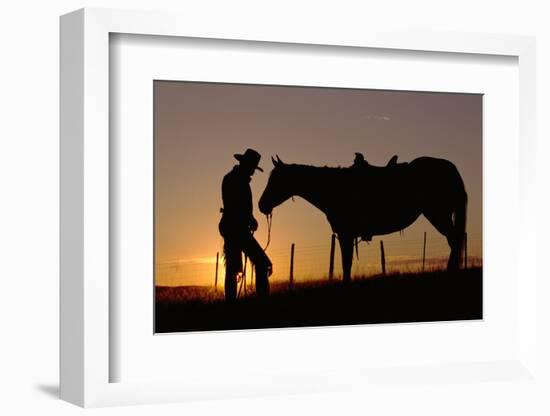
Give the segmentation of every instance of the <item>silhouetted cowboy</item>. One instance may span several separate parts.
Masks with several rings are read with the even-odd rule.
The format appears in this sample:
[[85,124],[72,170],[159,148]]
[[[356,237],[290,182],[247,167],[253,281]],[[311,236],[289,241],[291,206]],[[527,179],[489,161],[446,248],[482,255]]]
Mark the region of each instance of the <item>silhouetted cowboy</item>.
[[222,183],[223,214],[219,226],[220,233],[224,239],[224,251],[226,263],[225,288],[225,295],[226,301],[232,301],[236,299],[237,293],[237,275],[243,271],[242,256],[243,251],[254,265],[256,278],[256,293],[260,296],[267,296],[269,292],[269,284],[268,277],[272,271],[272,263],[262,248],[253,236],[253,232],[258,228],[258,224],[253,215],[252,191],[249,184],[256,169],[264,172],[258,165],[261,157],[259,153],[252,149],[247,149],[244,154],[235,154],[234,157],[240,162],[229,173],[224,176]]

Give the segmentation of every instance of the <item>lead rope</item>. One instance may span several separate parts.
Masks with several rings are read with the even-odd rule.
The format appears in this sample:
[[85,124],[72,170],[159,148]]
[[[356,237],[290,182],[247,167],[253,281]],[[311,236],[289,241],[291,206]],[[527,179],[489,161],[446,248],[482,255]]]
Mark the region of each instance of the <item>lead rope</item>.
[[266,214],[266,218],[268,229],[268,236],[266,245],[263,250],[266,251],[269,246],[270,242],[271,234],[272,216],[272,213],[268,213],[270,214]]

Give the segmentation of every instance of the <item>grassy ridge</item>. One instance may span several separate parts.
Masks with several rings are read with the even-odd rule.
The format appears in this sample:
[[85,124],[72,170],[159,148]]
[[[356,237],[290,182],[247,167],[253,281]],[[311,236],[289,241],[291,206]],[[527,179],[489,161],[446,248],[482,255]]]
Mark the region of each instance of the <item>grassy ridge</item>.
[[476,268],[450,275],[445,272],[432,272],[420,274],[402,274],[356,279],[349,283],[321,281],[312,283],[297,284],[293,290],[285,290],[286,285],[273,285],[272,296],[263,301],[252,296],[240,299],[234,306],[226,305],[221,291],[201,287],[157,288],[155,314],[156,332],[172,332],[313,326],[432,321],[482,319],[482,268]]

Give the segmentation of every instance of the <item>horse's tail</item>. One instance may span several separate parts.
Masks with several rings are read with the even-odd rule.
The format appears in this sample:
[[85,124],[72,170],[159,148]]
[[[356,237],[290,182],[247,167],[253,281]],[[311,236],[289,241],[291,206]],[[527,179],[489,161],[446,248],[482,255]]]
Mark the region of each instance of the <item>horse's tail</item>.
[[463,181],[457,170],[459,185],[457,191],[457,196],[455,200],[453,218],[454,216],[454,225],[456,238],[458,261],[463,258],[463,255],[465,247],[466,227],[467,207],[468,198]]

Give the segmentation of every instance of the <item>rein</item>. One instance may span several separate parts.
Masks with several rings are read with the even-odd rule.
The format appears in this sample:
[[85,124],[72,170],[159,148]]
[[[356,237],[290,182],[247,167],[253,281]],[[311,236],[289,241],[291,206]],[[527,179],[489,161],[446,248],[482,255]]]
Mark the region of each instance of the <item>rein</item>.
[[266,245],[263,250],[266,251],[269,246],[271,237],[272,216],[272,213],[268,213],[270,214],[266,214],[266,218],[268,229],[268,236]]

